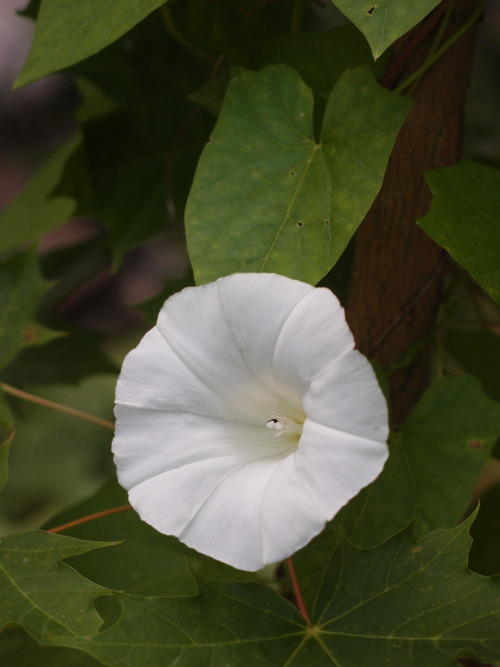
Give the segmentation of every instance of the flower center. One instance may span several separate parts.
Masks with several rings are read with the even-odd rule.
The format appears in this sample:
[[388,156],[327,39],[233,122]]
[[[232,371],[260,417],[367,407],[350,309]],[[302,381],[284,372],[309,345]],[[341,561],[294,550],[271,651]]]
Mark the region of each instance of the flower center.
[[294,435],[300,437],[302,433],[302,425],[289,418],[280,416],[272,416],[266,423],[266,427],[276,431],[275,436],[281,436],[285,434]]

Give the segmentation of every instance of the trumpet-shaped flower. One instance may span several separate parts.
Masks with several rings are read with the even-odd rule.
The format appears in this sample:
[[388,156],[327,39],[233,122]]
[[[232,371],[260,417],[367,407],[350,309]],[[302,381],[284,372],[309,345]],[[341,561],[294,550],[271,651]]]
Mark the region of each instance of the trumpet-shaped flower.
[[354,348],[354,341],[337,298],[329,291],[278,275],[245,273],[228,276],[206,285],[187,288],[165,301],[156,325],[125,359],[116,390],[116,433],[113,446],[119,481],[129,492],[130,502],[142,519],[164,534],[173,535],[200,552],[244,570],[254,570],[284,558],[309,542],[350,499],[379,475],[387,457],[388,418],[385,401],[369,362]]

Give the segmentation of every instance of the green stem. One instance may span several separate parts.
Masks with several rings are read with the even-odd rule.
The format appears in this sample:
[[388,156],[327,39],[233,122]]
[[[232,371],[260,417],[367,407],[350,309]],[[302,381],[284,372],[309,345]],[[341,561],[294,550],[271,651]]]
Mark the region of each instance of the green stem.
[[0,382],[0,388],[4,393],[12,395],[23,400],[43,406],[78,418],[101,426],[110,430],[114,431],[114,424],[110,422],[73,408],[49,400],[18,389],[2,382]]
[[[427,55],[427,59],[431,57],[437,50],[442,41],[444,33],[449,23],[456,1],[457,0],[452,0],[449,2],[441,21],[439,22],[438,27],[428,54]],[[412,97],[421,80],[414,81],[411,87],[407,92],[408,96]]]
[[448,51],[455,42],[473,26],[483,12],[483,2],[481,2],[479,6],[467,21],[438,49],[433,54],[432,52],[420,68],[419,68],[395,89],[396,94],[404,91],[416,81],[436,62]]
[[295,34],[300,33],[304,9],[305,0],[295,0],[292,7],[291,20],[291,33]]
[[199,46],[178,30],[173,20],[168,3],[166,3],[160,7],[161,16],[165,26],[172,39],[176,41],[194,56],[212,65],[213,65],[215,59],[207,52],[201,48]]

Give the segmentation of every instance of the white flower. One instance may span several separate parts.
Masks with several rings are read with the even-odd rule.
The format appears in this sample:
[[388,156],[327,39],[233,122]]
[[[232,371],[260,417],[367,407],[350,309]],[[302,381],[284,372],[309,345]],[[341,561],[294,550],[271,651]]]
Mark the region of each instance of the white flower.
[[339,302],[330,291],[277,275],[244,273],[228,276],[206,285],[188,288],[166,300],[156,325],[126,357],[116,390],[116,433],[113,446],[119,481],[129,492],[130,502],[142,519],[164,534],[174,535],[192,548],[243,570],[255,570],[286,557],[310,541],[343,506],[380,473],[387,457],[388,416],[385,401],[369,362],[357,351]]

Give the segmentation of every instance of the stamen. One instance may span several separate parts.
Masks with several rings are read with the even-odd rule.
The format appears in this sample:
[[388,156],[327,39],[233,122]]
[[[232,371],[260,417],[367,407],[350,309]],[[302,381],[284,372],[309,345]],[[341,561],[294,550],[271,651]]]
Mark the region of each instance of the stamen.
[[299,424],[290,418],[278,416],[272,416],[266,423],[266,427],[277,431],[274,435],[279,436],[285,434],[295,434],[300,436],[302,433],[302,424]]

